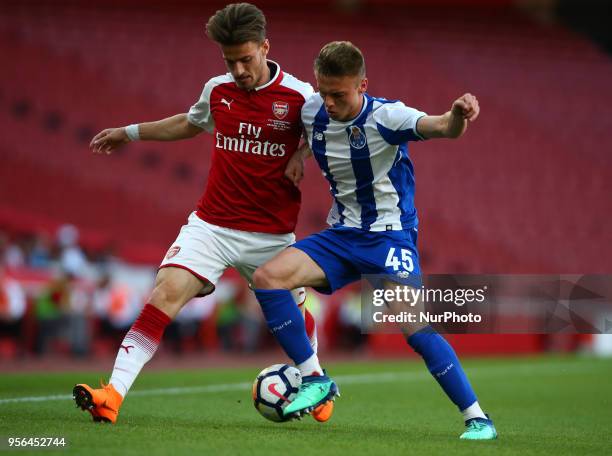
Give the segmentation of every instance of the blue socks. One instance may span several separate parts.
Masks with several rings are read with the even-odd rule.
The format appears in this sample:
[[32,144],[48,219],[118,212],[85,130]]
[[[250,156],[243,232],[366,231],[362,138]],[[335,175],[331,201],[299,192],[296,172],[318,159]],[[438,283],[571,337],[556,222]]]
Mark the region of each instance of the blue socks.
[[[476,396],[458,359],[453,349],[443,337],[430,327],[426,327],[407,338],[408,343],[424,360],[430,372],[451,400],[462,412],[477,401]],[[306,334],[304,319],[290,292],[286,290],[270,290],[259,289],[253,290],[262,308],[268,327],[287,354],[297,366],[311,357],[314,353]]]
[[256,289],[254,292],[261,306],[269,329],[290,358],[298,365],[310,358],[314,353],[306,333],[305,322],[302,314],[294,300],[290,291],[278,289],[272,290]]
[[424,360],[429,371],[440,385],[452,402],[456,404],[461,412],[477,401],[476,396],[458,359],[453,349],[447,341],[430,326],[428,326],[415,333],[407,338],[408,343]]

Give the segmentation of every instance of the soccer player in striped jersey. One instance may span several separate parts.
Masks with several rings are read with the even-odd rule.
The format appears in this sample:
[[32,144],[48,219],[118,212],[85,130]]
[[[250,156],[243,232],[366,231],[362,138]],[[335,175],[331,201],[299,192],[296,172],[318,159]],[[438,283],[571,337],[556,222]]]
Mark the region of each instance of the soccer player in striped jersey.
[[[233,267],[249,282],[256,268],[295,241],[294,230],[300,205],[300,191],[284,175],[288,162],[297,149],[303,133],[300,110],[313,91],[310,85],[281,70],[279,64],[267,59],[269,48],[264,15],[256,6],[246,3],[229,4],[211,17],[207,25],[207,36],[219,44],[229,73],[209,79],[199,99],[188,111],[156,122],[149,122],[104,130],[94,137],[91,146],[95,153],[108,153],[128,142],[138,140],[172,141],[191,138],[205,131],[212,135],[213,151],[206,189],[197,206],[162,260],[151,297],[120,346],[108,385],[96,389],[84,384],[75,385],[73,392],[77,405],[90,413],[95,421],[116,422],[121,404],[142,368],[156,352],[166,327],[192,297],[210,294],[226,268]],[[308,330],[311,349],[316,351],[316,331],[313,318],[304,307],[305,291],[300,287],[293,291],[296,304],[302,307]],[[322,416],[312,415],[320,421],[326,421],[331,413],[331,405],[321,407]]]
[[[408,155],[407,142],[434,138],[458,138],[479,115],[477,98],[468,93],[454,101],[450,110],[443,115],[431,116],[396,101],[373,97],[366,93],[367,83],[364,59],[358,48],[348,42],[332,42],[323,47],[315,61],[315,76],[320,90],[303,105],[302,118],[313,155],[329,183],[334,202],[328,220],[330,228],[299,241],[259,268],[254,275],[255,292],[262,306],[269,327],[281,345],[302,371],[303,382],[297,397],[283,412],[290,416],[299,416],[334,399],[338,392],[337,386],[322,370],[316,355],[309,346],[301,316],[288,290],[302,286],[310,286],[324,293],[331,293],[349,283],[359,280],[362,274],[384,274],[391,279],[385,286],[395,286],[394,277],[410,277],[419,284],[421,273],[416,245],[418,220],[414,203],[414,171]],[[407,342],[424,360],[430,372],[463,415],[466,427],[461,439],[495,439],[497,434],[493,423],[483,411],[454,351],[445,339],[429,326],[417,323],[402,325]],[[287,171],[298,182],[303,169],[303,157],[295,156]]]

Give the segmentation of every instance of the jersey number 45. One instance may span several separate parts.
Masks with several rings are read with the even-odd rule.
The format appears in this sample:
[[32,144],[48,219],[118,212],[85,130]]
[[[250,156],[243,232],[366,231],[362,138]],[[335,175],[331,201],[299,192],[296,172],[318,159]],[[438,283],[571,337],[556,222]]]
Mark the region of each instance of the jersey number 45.
[[403,249],[398,249],[400,252],[401,261],[396,254],[396,248],[393,247],[389,249],[385,264],[385,267],[392,267],[394,271],[398,271],[400,267],[405,271],[410,272],[414,271],[414,264],[411,250]]

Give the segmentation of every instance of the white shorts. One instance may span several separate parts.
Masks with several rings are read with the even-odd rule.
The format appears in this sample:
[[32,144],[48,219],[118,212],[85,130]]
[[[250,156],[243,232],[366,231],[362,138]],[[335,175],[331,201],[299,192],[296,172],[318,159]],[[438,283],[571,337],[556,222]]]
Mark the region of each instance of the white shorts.
[[[251,285],[254,271],[281,251],[295,242],[295,237],[294,233],[276,234],[250,232],[221,227],[208,223],[201,219],[193,212],[188,219],[188,223],[182,227],[178,237],[169,249],[159,268],[176,267],[184,269],[190,272],[205,283],[200,295],[205,295],[212,292],[222,274],[229,267],[235,268],[247,281]],[[297,303],[301,304],[305,298],[304,288],[292,291]]]

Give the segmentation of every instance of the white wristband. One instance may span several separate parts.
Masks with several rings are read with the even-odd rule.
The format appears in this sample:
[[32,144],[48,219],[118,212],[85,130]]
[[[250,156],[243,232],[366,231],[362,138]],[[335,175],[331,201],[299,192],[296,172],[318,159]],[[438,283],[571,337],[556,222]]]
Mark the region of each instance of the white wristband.
[[128,137],[131,141],[137,141],[140,139],[139,130],[139,125],[137,124],[132,124],[126,127],[125,126],[125,131]]

